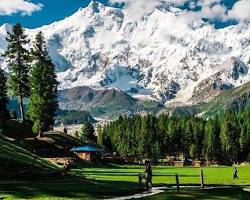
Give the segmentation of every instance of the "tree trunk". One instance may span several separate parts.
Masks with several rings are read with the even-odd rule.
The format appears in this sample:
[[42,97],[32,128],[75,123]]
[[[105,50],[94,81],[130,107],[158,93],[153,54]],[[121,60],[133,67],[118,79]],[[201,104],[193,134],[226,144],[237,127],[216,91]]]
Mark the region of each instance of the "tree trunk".
[[41,122],[40,127],[38,132],[38,136],[36,137],[40,138],[43,137],[43,133],[45,130],[44,126],[45,128],[45,123]]
[[38,133],[37,138],[42,138],[43,135],[41,134],[43,134],[42,129],[39,129]]
[[20,109],[21,121],[22,123],[25,122],[25,117],[24,110],[23,99],[23,98],[20,94],[19,98],[20,102]]

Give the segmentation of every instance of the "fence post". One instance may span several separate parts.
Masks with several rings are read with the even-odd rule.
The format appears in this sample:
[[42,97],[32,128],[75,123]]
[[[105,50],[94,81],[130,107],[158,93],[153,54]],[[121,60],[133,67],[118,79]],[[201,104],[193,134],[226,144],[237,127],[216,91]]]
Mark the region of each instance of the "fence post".
[[176,180],[176,185],[177,191],[178,193],[180,189],[179,186],[179,177],[177,173],[175,176]]
[[204,176],[203,169],[201,169],[200,174],[201,188],[204,188]]

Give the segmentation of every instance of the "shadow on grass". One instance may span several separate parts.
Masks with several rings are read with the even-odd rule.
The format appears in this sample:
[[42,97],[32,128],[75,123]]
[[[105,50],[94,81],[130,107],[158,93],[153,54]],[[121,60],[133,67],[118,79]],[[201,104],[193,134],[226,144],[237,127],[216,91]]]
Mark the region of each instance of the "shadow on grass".
[[[139,174],[144,172],[144,170],[132,171],[116,171],[106,170],[108,171],[102,170],[98,170],[98,168],[94,168],[97,170],[83,170],[85,169],[77,170],[72,170],[72,174],[77,174],[87,176],[138,176]],[[153,173],[153,177],[175,177],[175,173],[170,174],[160,173]],[[183,174],[179,174],[180,177],[184,177],[195,178],[200,177],[200,175],[194,175],[190,174],[190,175]]]
[[234,187],[232,188],[209,189],[181,189],[180,193],[175,191],[176,190],[171,189],[167,189],[166,192],[159,195],[157,195],[150,197],[144,199],[146,200],[161,200],[165,199],[172,200],[228,200],[226,199],[235,200],[249,200],[250,198],[250,193],[248,192],[243,191],[242,188],[238,187]]
[[93,163],[89,163],[83,162],[85,163],[81,163],[78,167],[79,169],[86,168],[90,168],[99,169],[97,168],[104,169],[106,168],[111,169],[109,168],[116,169],[144,169],[144,165],[124,165],[124,163],[116,163],[118,164],[105,162]]
[[65,179],[61,178],[60,180],[49,179],[45,180],[21,181],[16,181],[12,180],[3,182],[0,182],[0,200],[2,196],[3,197],[16,199],[20,198],[25,199],[33,198],[40,199],[47,198],[51,199],[66,198],[76,198],[85,199],[102,198],[120,196],[138,193],[144,189],[137,184],[129,182],[113,181],[96,181],[90,180],[86,181],[74,179]]
[[[139,172],[104,172],[92,171],[88,171],[84,172],[83,170],[82,174],[88,176],[96,176],[94,175],[102,176],[138,176]],[[175,177],[175,174],[153,174],[153,177]],[[180,177],[187,177],[192,178],[190,177],[196,178],[201,176],[197,175],[180,175]]]

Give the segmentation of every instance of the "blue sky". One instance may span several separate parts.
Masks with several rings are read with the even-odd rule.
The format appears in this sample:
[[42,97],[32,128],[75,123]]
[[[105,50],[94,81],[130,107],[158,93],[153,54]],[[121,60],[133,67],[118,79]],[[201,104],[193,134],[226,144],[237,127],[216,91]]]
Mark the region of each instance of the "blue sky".
[[[63,19],[66,17],[71,15],[75,12],[81,7],[86,7],[90,2],[90,0],[28,0],[0,0],[0,25],[7,23],[14,24],[19,22],[25,27],[30,28],[34,28],[39,27],[46,24],[49,24],[55,21]],[[189,0],[178,0],[187,2],[183,5],[179,7],[183,9],[187,9],[191,5],[190,2],[195,2],[196,6],[190,10],[194,12],[200,11],[201,7],[205,5],[208,2],[213,2],[210,4],[221,2],[220,4],[226,8],[226,13],[228,12],[227,10],[232,9],[233,5],[238,1],[245,1],[245,6],[249,0]],[[219,28],[234,24],[239,21],[232,19],[223,20],[215,18],[213,19],[209,19],[205,18],[201,18],[210,22]],[[135,6],[142,2],[147,4],[161,0],[110,0],[110,2],[119,2],[126,1],[128,5],[130,4]],[[32,3],[30,10],[26,10],[24,15],[20,6],[26,7],[27,2]],[[1,2],[6,2],[6,7],[10,6],[7,11],[1,13]],[[25,2],[25,5],[16,5],[15,11],[13,6],[9,5],[11,1],[12,5],[15,2]],[[99,2],[107,5],[109,0],[99,0]],[[200,4],[196,2],[203,2]],[[4,7],[2,3],[2,9]],[[241,7],[245,7],[242,4]]]
[[[49,24],[53,22],[64,18],[71,15],[75,12],[81,7],[86,7],[90,2],[90,0],[32,0],[31,2],[35,4],[39,3],[43,4],[43,8],[40,11],[34,12],[30,16],[28,15],[24,15],[24,16],[19,13],[16,13],[10,16],[0,16],[0,25],[6,23],[14,24],[18,22],[20,22],[24,27],[31,28],[39,27],[42,25]],[[102,0],[98,1],[107,4],[107,0]],[[11,1],[13,0],[8,0]]]

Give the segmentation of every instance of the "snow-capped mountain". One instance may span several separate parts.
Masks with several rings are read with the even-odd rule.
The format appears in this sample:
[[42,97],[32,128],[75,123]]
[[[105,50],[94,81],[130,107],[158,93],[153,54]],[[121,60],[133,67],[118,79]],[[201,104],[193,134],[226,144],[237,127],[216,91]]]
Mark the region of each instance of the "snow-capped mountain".
[[[189,25],[183,22],[183,18],[178,17],[183,11],[179,9],[166,6],[157,8],[151,13],[146,15],[135,21],[131,21],[124,10],[105,6],[96,2],[91,2],[88,7],[79,10],[71,16],[61,21],[35,29],[27,29],[26,33],[33,39],[38,31],[42,31],[45,35],[47,42],[49,53],[57,69],[61,89],[73,88],[79,86],[85,86],[97,89],[112,88],[117,88],[137,98],[155,99],[172,105],[187,104],[194,104],[209,100],[224,90],[242,85],[250,80],[250,24],[244,23],[216,30],[211,24],[199,21]],[[5,40],[6,34],[12,28],[7,24],[0,27],[0,53],[6,49],[7,44]],[[6,64],[0,59],[4,68],[8,70]]]

